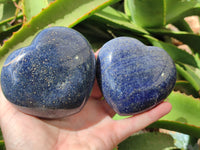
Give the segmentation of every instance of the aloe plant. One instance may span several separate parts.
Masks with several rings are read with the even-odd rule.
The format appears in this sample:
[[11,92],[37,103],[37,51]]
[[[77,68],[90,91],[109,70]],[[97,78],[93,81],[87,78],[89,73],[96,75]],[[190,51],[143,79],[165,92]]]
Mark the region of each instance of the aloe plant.
[[[16,49],[29,45],[38,32],[47,27],[52,26],[65,26],[74,28],[82,33],[90,42],[96,51],[107,41],[118,36],[128,36],[136,38],[148,45],[152,45],[160,47],[166,50],[175,62],[178,74],[178,78],[175,89],[169,96],[167,100],[172,104],[173,108],[171,112],[167,115],[151,125],[147,128],[162,128],[186,134],[195,139],[200,138],[200,97],[199,93],[200,89],[200,35],[193,33],[190,27],[184,18],[193,15],[200,16],[200,1],[198,0],[138,0],[81,0],[54,0],[33,1],[29,0],[17,0],[14,2],[20,6],[18,7],[15,6],[12,0],[1,0],[0,3],[0,67],[0,71],[5,60],[10,53]],[[129,145],[134,145],[134,139],[141,140],[152,138],[160,138],[160,142],[169,141],[162,146],[166,149],[174,149],[175,145],[171,141],[171,137],[164,134],[158,134],[148,135],[145,133],[139,133],[139,135],[134,135],[119,145],[119,149],[130,147]],[[190,53],[180,49],[171,41],[172,37],[187,45],[190,49]],[[176,32],[166,27],[171,24],[178,29]],[[122,119],[123,117],[116,115],[113,119]],[[148,145],[143,143],[141,149]],[[3,141],[1,141],[0,147],[3,147]],[[157,148],[151,147],[155,150]]]

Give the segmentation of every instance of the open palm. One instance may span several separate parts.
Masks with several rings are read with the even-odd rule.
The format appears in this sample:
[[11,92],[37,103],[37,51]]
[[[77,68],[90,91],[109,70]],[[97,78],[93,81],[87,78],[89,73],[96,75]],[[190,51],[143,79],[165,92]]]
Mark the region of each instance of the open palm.
[[113,110],[106,104],[105,100],[101,100],[101,94],[96,84],[95,83],[92,94],[83,110],[77,114],[72,116],[60,119],[52,120],[46,120],[37,118],[23,113],[19,111],[11,104],[7,101],[1,91],[0,96],[0,123],[6,145],[7,150],[14,150],[18,149],[23,150],[55,150],[70,149],[74,150],[78,149],[85,150],[83,149],[92,150],[110,150],[113,148],[123,140],[135,132],[137,132],[158,119],[169,112],[172,106],[169,103],[165,102],[161,104],[155,108],[149,111],[135,116],[127,119],[116,121],[111,118],[114,114]]

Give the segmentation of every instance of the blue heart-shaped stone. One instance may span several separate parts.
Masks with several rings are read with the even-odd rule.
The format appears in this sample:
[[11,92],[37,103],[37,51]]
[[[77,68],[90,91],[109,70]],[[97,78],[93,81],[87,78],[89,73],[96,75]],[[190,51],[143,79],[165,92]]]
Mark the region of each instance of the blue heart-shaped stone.
[[151,46],[147,46],[142,43],[136,39],[128,37],[119,37],[112,40],[103,45],[98,55],[97,62],[97,77],[99,85],[105,98],[108,103],[118,114],[123,115],[130,115],[142,112],[151,108],[155,106],[164,100],[169,94],[172,90],[175,84],[176,80],[176,69],[174,64],[172,60],[168,54],[164,50],[160,48]]
[[95,58],[91,47],[88,41],[78,32],[72,29],[64,27],[51,27],[40,32],[32,42],[30,46],[19,49],[10,54],[4,64],[1,74],[1,85],[5,97],[22,111],[35,116],[47,118],[57,118],[71,115],[78,112],[82,109],[88,98],[94,82],[95,74]]

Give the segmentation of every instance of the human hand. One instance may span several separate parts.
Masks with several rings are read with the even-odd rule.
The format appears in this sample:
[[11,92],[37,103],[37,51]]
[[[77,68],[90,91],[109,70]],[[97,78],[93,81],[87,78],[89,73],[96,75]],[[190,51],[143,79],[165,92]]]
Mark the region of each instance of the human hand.
[[148,111],[134,116],[126,119],[116,121],[112,119],[115,113],[107,104],[105,100],[101,100],[102,96],[100,91],[96,82],[95,82],[92,93],[85,106],[80,112],[74,115],[68,117],[57,119],[52,120],[40,119],[36,117],[25,114],[19,111],[10,103],[6,99],[3,95],[0,88],[0,124],[4,138],[7,150],[28,150],[61,150],[65,149],[74,150],[78,149],[85,150],[111,150],[115,147],[122,141],[134,133],[144,128],[157,120],[168,113],[171,109],[171,105],[167,102],[163,102],[156,107]]

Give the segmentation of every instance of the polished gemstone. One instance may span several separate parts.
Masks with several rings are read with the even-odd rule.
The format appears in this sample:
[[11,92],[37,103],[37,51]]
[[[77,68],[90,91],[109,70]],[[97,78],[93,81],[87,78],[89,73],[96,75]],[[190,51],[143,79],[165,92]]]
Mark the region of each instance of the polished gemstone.
[[19,49],[10,54],[4,64],[1,74],[1,84],[3,92],[7,99],[23,112],[39,117],[50,118],[57,118],[71,115],[80,111],[85,104],[90,94],[94,82],[95,74],[95,58],[91,46],[85,38],[78,32],[72,29],[64,27],[51,27],[40,32],[32,42],[30,46]]
[[104,44],[102,48],[100,49],[97,60],[97,77],[99,85],[105,98],[108,103],[118,114],[123,115],[130,115],[142,112],[147,110],[155,106],[164,100],[170,93],[173,89],[176,79],[176,69],[174,64],[171,58],[166,51],[160,48],[151,46],[147,46],[142,43],[136,39],[128,37],[118,37]]

